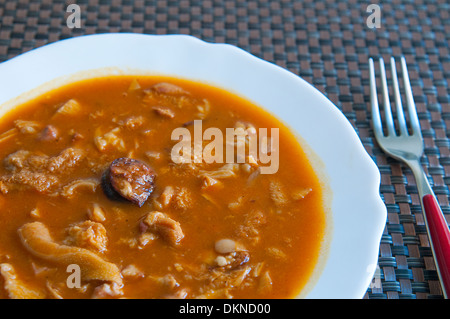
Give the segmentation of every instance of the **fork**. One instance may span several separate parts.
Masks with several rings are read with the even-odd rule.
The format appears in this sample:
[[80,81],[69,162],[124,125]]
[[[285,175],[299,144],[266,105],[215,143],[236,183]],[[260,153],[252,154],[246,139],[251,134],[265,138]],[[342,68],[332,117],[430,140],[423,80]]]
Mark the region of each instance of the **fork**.
[[404,90],[409,118],[409,129],[405,118],[398,81],[395,58],[391,57],[390,61],[392,82],[397,116],[398,129],[396,130],[390,103],[384,60],[379,58],[384,113],[385,117],[385,135],[383,128],[378,102],[374,63],[373,58],[369,59],[371,105],[372,109],[372,119],[374,132],[377,142],[386,154],[406,164],[412,171],[415,178],[429,240],[444,296],[447,300],[450,292],[450,233],[448,225],[425,173],[420,163],[420,159],[424,151],[423,140],[408,74],[406,62],[404,57],[400,58]]

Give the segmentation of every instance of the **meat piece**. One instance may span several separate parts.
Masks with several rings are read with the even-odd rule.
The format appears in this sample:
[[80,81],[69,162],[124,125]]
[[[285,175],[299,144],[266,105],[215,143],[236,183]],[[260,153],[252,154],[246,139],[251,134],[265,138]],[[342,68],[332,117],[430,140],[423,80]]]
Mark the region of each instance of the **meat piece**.
[[63,173],[78,165],[84,157],[84,150],[73,148],[66,148],[57,155],[52,157],[41,154],[34,154],[26,150],[20,150],[7,156],[4,160],[4,165],[7,170],[15,172],[21,169],[27,169],[35,172],[50,173]]
[[268,222],[263,212],[259,210],[255,210],[250,212],[247,214],[243,223],[237,227],[236,232],[237,230],[237,235],[243,238],[249,238],[254,245],[261,239],[260,232],[260,227]]
[[121,198],[128,200],[140,207],[143,205],[153,191],[155,174],[152,168],[143,162],[134,159],[122,157],[113,161],[103,176],[103,180],[102,184],[105,192],[109,197],[114,199]]
[[166,107],[158,106],[156,106],[152,108],[155,113],[163,117],[172,118],[174,118],[175,114],[172,110]]
[[12,173],[0,176],[0,181],[3,185],[2,192],[6,193],[11,190],[34,189],[41,193],[49,193],[54,188],[60,184],[60,176],[67,174],[76,166],[79,164],[84,157],[84,153],[82,150],[73,148],[66,148],[58,155],[51,157],[41,154],[35,154],[25,150],[20,150],[7,156],[4,160],[4,167]]
[[136,265],[131,264],[122,269],[121,273],[124,278],[131,279],[135,279],[144,277],[144,273],[135,266]]
[[123,125],[129,129],[135,129],[142,126],[146,120],[145,117],[141,116],[132,116],[128,118],[123,122]]
[[47,125],[41,132],[39,138],[39,140],[44,141],[54,141],[58,139],[58,133],[59,135],[57,128],[52,125]]
[[21,133],[26,134],[32,134],[36,133],[39,128],[40,128],[40,124],[39,123],[35,121],[17,120],[13,122],[14,123],[16,127]]
[[284,192],[283,188],[280,182],[278,181],[271,181],[269,185],[269,190],[270,198],[272,199],[276,206],[283,206],[287,204],[288,202],[288,198]]
[[82,179],[73,181],[69,183],[63,187],[60,193],[61,196],[68,198],[72,198],[76,193],[75,191],[81,188],[86,189],[94,193],[97,187],[100,183],[98,180],[92,178],[90,179]]
[[192,195],[188,188],[184,187],[178,188],[178,186],[175,194],[173,198],[173,203],[174,207],[178,209],[185,210],[189,208],[193,205]]
[[3,278],[4,283],[4,287],[7,293],[9,298],[14,299],[43,299],[46,297],[45,292],[31,288],[19,279],[18,279],[15,271],[12,265],[7,263],[2,263],[0,266],[0,274]]
[[99,135],[94,138],[94,142],[99,151],[103,152],[112,147],[120,151],[126,151],[124,139],[119,136],[119,134],[121,131],[121,127],[117,127],[103,135]]
[[[253,268],[248,265],[243,265],[245,266],[234,268],[224,267],[220,267],[212,268],[209,272],[205,274],[205,279],[208,284],[203,286],[203,290],[206,295],[207,296],[215,298],[223,298],[231,296],[226,291],[233,288],[237,288],[244,284],[247,279],[252,280],[250,277],[250,273]],[[219,296],[223,294],[224,292],[226,296]],[[246,282],[251,285],[251,281]]]
[[20,239],[25,248],[33,255],[37,257],[57,264],[66,266],[71,264],[75,264],[79,266],[81,270],[81,276],[82,280],[90,281],[94,280],[105,281],[115,283],[122,286],[122,278],[118,267],[114,264],[106,261],[94,253],[87,249],[58,244],[54,242],[46,226],[39,222],[32,222],[23,225],[18,231]]
[[201,188],[203,190],[210,190],[223,188],[223,183],[207,175],[206,174],[203,178]]
[[246,266],[232,271],[230,281],[231,279],[230,284],[234,287],[239,287],[244,281],[247,277],[251,270],[251,268],[250,266]]
[[159,283],[170,289],[173,289],[180,286],[180,285],[172,274],[167,274],[166,276],[160,277],[156,279]]
[[159,199],[163,207],[167,207],[170,204],[171,200],[175,193],[174,188],[171,186],[166,186],[164,190]]
[[236,268],[246,263],[250,260],[250,256],[249,252],[245,251],[238,251],[233,254],[233,258],[229,266],[231,270],[232,269]]
[[269,255],[277,259],[283,259],[287,257],[285,253],[281,250],[278,248],[274,247],[270,247],[266,249],[266,250],[268,254]]
[[120,286],[116,283],[105,283],[101,285],[96,287],[93,292],[92,299],[104,299],[115,298],[120,296],[124,294]]
[[25,169],[13,174],[1,176],[0,181],[2,184],[1,192],[5,194],[10,191],[28,189],[33,189],[40,193],[50,193],[52,188],[59,184],[59,179],[55,176],[42,173],[35,172]]
[[[5,157],[3,161],[4,166],[8,171],[12,171],[14,172],[20,169],[25,168],[36,170],[40,168],[41,166],[45,166],[45,164],[48,159],[47,155],[33,155],[30,151],[24,150],[19,150],[13,153],[12,153]],[[39,158],[40,161],[35,159]]]
[[96,203],[94,203],[92,209],[89,210],[88,215],[89,219],[96,222],[104,222],[106,219],[105,212],[103,208],[101,207]]
[[212,171],[202,170],[199,171],[199,173],[202,177],[206,177],[207,176],[211,178],[218,179],[223,179],[228,178],[235,177],[238,175],[235,173],[238,173],[240,168],[239,164],[234,164],[230,163],[222,166],[216,170]]
[[52,157],[48,160],[47,166],[47,170],[51,172],[64,172],[78,165],[85,155],[83,150],[75,148],[65,148],[59,155]]
[[169,83],[165,82],[161,82],[156,84],[151,87],[151,89],[157,92],[162,94],[181,95],[188,95],[189,93],[182,88],[176,85]]
[[84,136],[77,132],[73,132],[72,134],[71,132],[71,140],[72,142],[76,142],[83,139],[84,137]]
[[102,252],[106,250],[107,240],[106,231],[105,227],[101,224],[96,222],[90,221],[86,221],[79,223],[75,224],[69,227],[68,232],[69,236],[67,240],[67,243],[83,248],[86,248],[95,252]]
[[155,211],[146,215],[140,226],[142,232],[149,231],[157,234],[169,243],[174,246],[178,244],[184,237],[184,234],[179,223],[176,221],[170,218],[165,214],[160,212]]
[[192,195],[188,189],[184,187],[177,187],[175,188],[171,186],[167,186],[159,197],[159,201],[162,207],[166,209],[170,205],[177,209],[185,210],[191,207],[193,203]]

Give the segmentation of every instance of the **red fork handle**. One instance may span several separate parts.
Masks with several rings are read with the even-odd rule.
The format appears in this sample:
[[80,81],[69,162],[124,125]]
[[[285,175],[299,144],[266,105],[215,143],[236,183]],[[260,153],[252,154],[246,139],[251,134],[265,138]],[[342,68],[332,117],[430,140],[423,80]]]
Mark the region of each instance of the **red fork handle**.
[[444,297],[448,298],[450,293],[450,231],[448,225],[437,201],[433,195],[427,194],[422,199],[429,231],[436,261],[440,275],[441,284],[443,285]]

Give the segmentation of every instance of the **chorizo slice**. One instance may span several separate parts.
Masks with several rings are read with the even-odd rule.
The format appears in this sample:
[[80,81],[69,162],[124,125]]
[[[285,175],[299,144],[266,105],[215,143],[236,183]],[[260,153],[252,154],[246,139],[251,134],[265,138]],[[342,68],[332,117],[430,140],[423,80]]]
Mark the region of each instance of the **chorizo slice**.
[[143,162],[134,159],[123,157],[113,161],[103,176],[102,184],[105,192],[108,197],[115,199],[121,198],[129,201],[140,207],[144,204],[154,189],[154,179],[156,175],[153,169]]

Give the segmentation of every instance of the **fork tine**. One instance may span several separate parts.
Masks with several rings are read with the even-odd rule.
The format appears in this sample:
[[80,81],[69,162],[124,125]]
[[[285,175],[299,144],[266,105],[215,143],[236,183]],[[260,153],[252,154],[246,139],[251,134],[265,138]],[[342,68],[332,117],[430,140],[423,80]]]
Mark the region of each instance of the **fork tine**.
[[395,60],[392,56],[390,60],[392,78],[394,90],[395,101],[398,121],[400,133],[402,135],[408,135],[408,130],[407,128],[403,110],[400,92],[399,87],[396,66],[396,62]]
[[383,93],[383,103],[385,115],[386,125],[388,132],[389,135],[396,135],[392,114],[389,95],[387,83],[386,73],[384,64],[384,60],[381,58],[379,59],[380,67],[380,76],[382,85]]
[[375,76],[374,63],[372,58],[370,58],[369,61],[370,84],[371,111],[373,126],[375,137],[380,138],[384,136],[383,132],[382,125],[379,108],[378,100],[377,96],[376,81]]
[[402,55],[401,59],[402,73],[404,84],[405,93],[407,104],[410,119],[413,135],[417,135],[421,136],[420,122],[419,122],[416,108],[409,79],[407,67],[406,62],[404,57]]

